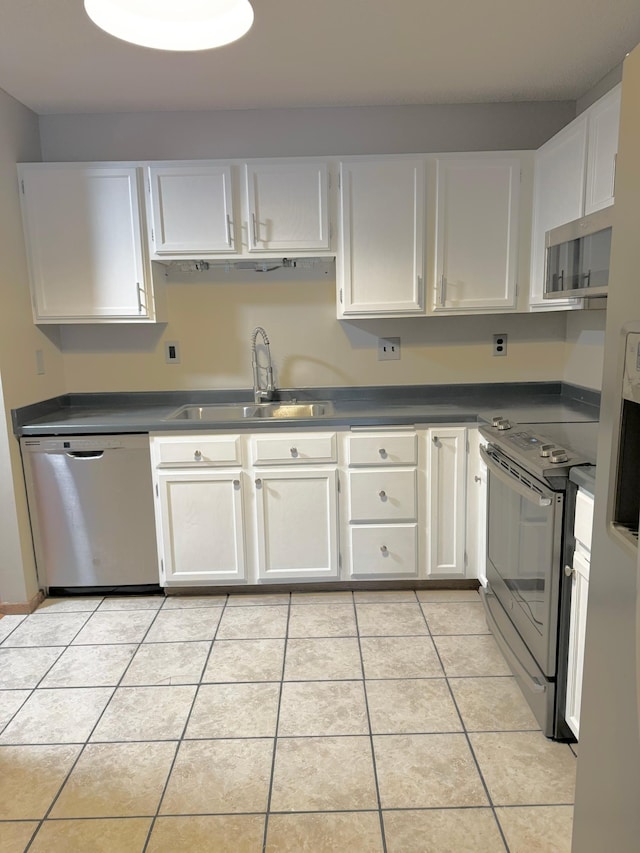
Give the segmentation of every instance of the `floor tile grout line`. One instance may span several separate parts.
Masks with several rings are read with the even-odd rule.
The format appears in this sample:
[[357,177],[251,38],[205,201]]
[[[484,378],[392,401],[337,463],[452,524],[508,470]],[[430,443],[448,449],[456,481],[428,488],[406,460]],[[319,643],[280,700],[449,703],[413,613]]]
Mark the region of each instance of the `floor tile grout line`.
[[[173,757],[156,808],[155,814],[152,818],[142,850],[143,853],[147,850],[155,824],[156,824],[175,764],[182,744],[185,740],[185,735],[189,724],[202,682],[200,682],[196,687],[189,711],[186,718],[181,734],[177,741]],[[227,595],[218,620],[203,667],[201,671],[201,677],[205,672],[215,643],[216,637],[223,619],[229,598]]]
[[289,636],[289,626],[291,615],[292,597],[289,593],[289,599],[285,629],[285,634],[283,648],[283,657],[275,725],[275,729],[273,741],[273,748],[266,807],[262,848],[262,853],[266,853],[268,835],[269,819],[275,774],[276,758],[279,735],[278,731],[279,727],[282,699],[282,695],[285,683],[284,676],[286,665],[287,648]]
[[362,682],[368,729],[369,741],[378,809],[377,808],[383,853],[387,853],[387,846],[382,806],[379,781],[377,767],[370,712],[366,687],[364,660],[362,652],[361,639],[359,629],[357,604],[354,595],[353,602],[353,606],[361,668],[363,677]]
[[427,617],[423,610],[423,615],[437,655],[446,678],[447,688],[463,728],[463,733],[484,790],[501,838],[505,848],[506,853],[510,853],[510,849],[498,818],[492,798],[486,781],[482,772],[476,755],[471,743],[464,718],[461,712],[450,683],[439,651],[431,633]]
[[[117,683],[111,689],[111,694],[103,709],[81,747],[76,757],[43,817],[40,821],[37,830],[32,837],[24,852],[27,853],[45,821],[46,821],[59,798],[71,775],[75,769],[90,742],[92,736],[109,706],[129,667],[138,649],[135,650]],[[69,642],[65,648],[71,648],[73,641],[83,629],[92,616],[100,609],[96,607],[96,610],[92,611],[79,630]],[[141,639],[137,644],[132,643],[129,645],[135,645],[139,648],[161,609],[162,608],[158,608]],[[129,610],[125,612],[133,612]]]

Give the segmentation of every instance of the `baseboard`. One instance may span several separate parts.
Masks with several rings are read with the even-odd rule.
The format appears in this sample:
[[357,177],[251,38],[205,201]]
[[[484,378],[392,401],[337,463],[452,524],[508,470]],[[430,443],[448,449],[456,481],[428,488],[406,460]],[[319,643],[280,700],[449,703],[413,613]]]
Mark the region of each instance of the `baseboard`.
[[0,602],[0,615],[15,615],[30,614],[35,611],[38,606],[45,598],[44,592],[40,589],[28,602],[18,603],[4,603]]

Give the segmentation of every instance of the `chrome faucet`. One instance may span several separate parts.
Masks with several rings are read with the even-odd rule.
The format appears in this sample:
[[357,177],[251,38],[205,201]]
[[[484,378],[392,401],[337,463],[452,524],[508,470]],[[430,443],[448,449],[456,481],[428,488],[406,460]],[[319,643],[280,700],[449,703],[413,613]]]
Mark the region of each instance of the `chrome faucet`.
[[[253,330],[251,338],[251,348],[253,381],[254,401],[257,403],[272,401],[275,389],[273,381],[273,371],[268,337],[263,327],[258,326]],[[266,387],[263,388],[260,383],[259,367],[256,348],[256,340],[258,335],[262,336],[267,355],[267,365],[264,369],[266,373]]]

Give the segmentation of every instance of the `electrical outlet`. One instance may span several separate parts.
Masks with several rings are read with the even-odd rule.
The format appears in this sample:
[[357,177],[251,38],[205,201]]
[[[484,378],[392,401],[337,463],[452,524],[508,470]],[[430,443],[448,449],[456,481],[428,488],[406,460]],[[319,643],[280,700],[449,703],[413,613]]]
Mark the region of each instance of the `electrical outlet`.
[[172,342],[165,342],[165,361],[169,364],[173,364],[180,363],[180,355],[179,344],[176,340]]
[[35,353],[36,371],[37,375],[45,375],[45,370],[43,350],[39,349]]
[[507,334],[493,334],[493,356],[507,356],[507,340],[508,338]]
[[399,360],[401,357],[401,341],[400,337],[391,337],[387,338],[378,338],[378,360]]

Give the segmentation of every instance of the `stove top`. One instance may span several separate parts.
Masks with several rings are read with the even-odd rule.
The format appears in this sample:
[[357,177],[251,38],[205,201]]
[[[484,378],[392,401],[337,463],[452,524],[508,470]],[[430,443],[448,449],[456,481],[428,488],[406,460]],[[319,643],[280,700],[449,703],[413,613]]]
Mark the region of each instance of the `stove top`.
[[504,418],[495,417],[490,424],[480,426],[481,435],[517,464],[524,468],[534,476],[547,480],[567,477],[571,468],[577,465],[595,465],[598,426],[598,422],[582,422],[534,424],[515,424]]

